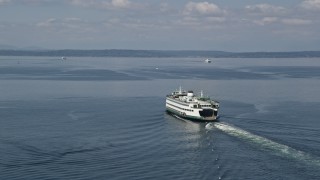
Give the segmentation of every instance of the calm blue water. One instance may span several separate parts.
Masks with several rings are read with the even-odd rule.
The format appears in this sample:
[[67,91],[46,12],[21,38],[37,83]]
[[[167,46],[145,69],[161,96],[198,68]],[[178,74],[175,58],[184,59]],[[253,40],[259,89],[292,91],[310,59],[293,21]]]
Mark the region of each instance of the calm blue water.
[[[150,58],[69,58],[65,61],[50,57],[0,57],[0,179],[113,179],[117,180],[138,179],[175,179],[179,180],[210,179],[320,179],[320,59],[213,59],[211,64],[202,63],[202,59]],[[181,86],[187,89],[192,89],[197,92],[203,91],[208,95],[220,101],[220,122],[205,124],[176,119],[165,113],[165,95]]]

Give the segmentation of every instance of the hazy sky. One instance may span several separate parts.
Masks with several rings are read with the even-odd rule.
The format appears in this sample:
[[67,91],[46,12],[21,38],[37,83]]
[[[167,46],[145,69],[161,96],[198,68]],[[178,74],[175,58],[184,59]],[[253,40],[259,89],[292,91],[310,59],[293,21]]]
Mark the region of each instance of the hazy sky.
[[10,45],[18,47],[36,47],[54,49],[148,49],[175,50],[212,50],[235,51],[284,51],[307,50],[320,50],[320,0],[209,0],[205,1],[189,0],[0,0],[0,45]]

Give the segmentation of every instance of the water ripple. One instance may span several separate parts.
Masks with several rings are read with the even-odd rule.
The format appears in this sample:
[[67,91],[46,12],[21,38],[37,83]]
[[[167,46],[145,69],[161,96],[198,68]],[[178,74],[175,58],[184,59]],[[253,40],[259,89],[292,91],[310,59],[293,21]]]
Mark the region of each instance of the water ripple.
[[298,161],[302,162],[319,167],[320,167],[320,158],[316,156],[307,153],[290,147],[286,145],[275,142],[271,140],[251,133],[242,129],[229,125],[225,123],[215,123],[212,125],[207,125],[209,129],[212,127],[214,127],[232,136],[242,139],[259,146],[261,148],[265,150],[268,150],[280,156],[285,157],[292,159],[298,160]]

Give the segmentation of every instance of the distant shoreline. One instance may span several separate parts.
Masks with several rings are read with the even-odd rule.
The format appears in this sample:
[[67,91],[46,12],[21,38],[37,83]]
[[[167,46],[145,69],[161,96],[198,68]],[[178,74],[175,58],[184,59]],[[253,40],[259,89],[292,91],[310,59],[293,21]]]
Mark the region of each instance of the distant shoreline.
[[320,57],[320,51],[303,51],[281,52],[237,52],[215,51],[186,50],[125,50],[117,49],[95,50],[71,50],[67,49],[63,50],[12,50],[0,50],[0,56],[36,56],[65,57],[150,57],[167,58],[171,57],[184,58],[188,57],[195,58],[311,58]]

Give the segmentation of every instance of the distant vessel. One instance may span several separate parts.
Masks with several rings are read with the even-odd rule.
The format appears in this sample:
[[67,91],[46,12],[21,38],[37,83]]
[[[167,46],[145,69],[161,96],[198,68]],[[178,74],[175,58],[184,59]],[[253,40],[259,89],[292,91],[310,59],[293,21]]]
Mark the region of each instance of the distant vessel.
[[66,60],[68,58],[65,57],[61,57],[61,60]]
[[205,62],[207,63],[211,63],[211,60],[210,59],[206,59]]
[[204,97],[202,90],[200,96],[195,96],[193,92],[194,91],[185,91],[181,89],[181,86],[180,89],[174,92],[166,97],[166,111],[176,116],[186,119],[197,121],[213,121],[217,120],[219,116],[218,117],[219,102],[213,100],[208,97]]

